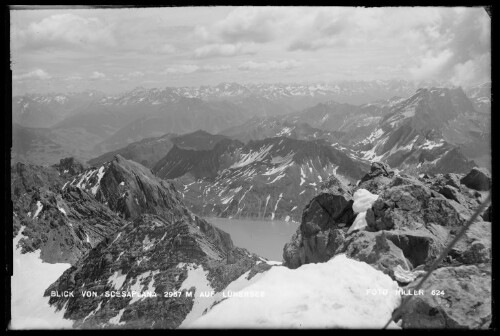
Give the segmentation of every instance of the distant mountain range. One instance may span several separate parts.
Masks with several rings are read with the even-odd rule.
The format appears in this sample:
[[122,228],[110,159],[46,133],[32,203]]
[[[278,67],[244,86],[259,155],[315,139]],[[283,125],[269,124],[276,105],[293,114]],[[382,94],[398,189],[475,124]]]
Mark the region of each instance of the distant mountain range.
[[322,189],[328,177],[333,174],[347,183],[355,184],[372,161],[383,161],[398,170],[415,175],[429,173],[464,173],[478,164],[489,167],[491,146],[490,115],[476,111],[472,102],[460,88],[430,88],[418,90],[408,98],[397,97],[358,106],[328,101],[301,111],[278,116],[251,118],[239,125],[230,127],[215,135],[201,130],[179,136],[172,134],[142,140],[92,159],[89,163],[96,166],[111,160],[117,154],[145,165],[161,178],[176,181],[186,204],[197,214],[226,217],[239,216],[291,220],[298,220],[305,201]]
[[[111,97],[98,92],[88,92],[59,95],[54,94],[42,96],[30,95],[13,98],[13,139],[12,162],[22,161],[37,164],[55,164],[61,157],[72,156],[93,163],[101,163],[118,153],[152,168],[174,147],[174,134],[186,134],[200,130],[246,143],[250,141],[279,137],[308,141],[323,140],[357,161],[364,162],[380,159],[399,169],[442,172],[452,169],[443,166],[444,162],[455,162],[454,169],[465,171],[475,164],[490,167],[490,93],[491,83],[486,83],[466,90],[438,88],[419,89],[404,95],[414,85],[407,82],[389,81],[385,82],[346,82],[342,84],[316,84],[312,85],[284,84],[241,85],[234,83],[224,83],[214,87],[150,89],[139,88]],[[331,100],[334,95],[353,96],[360,93],[370,98],[369,92],[378,92],[378,96],[370,102],[357,105]],[[296,101],[299,97],[321,101],[302,109]],[[430,169],[427,164],[446,154],[448,158]],[[385,99],[379,98],[394,93],[403,94]]]

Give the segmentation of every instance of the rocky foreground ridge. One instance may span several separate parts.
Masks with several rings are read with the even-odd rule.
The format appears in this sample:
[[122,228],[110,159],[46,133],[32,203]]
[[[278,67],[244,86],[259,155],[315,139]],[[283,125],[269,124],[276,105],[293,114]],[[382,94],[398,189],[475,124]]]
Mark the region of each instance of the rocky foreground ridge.
[[[283,255],[284,265],[294,269],[309,263],[326,262],[334,256],[340,254],[365,262],[387,274],[405,290],[414,288],[425,272],[486,197],[491,185],[491,178],[486,170],[474,168],[467,174],[449,174],[430,176],[424,175],[418,178],[403,174],[397,174],[383,163],[373,163],[370,172],[364,176],[356,187],[347,186],[332,176],[322,193],[313,198],[304,209],[301,224],[289,243],[285,245]],[[481,215],[424,284],[425,295],[415,296],[403,312],[401,326],[405,328],[488,328],[491,322],[491,224],[492,216],[490,207]],[[366,211],[362,225],[353,225],[357,220],[355,197],[372,193],[375,199]],[[432,295],[432,290],[439,291],[438,295]]]
[[[44,292],[51,305],[64,312],[64,318],[73,321],[74,328],[175,328],[187,325],[196,318],[217,301],[199,301],[200,290],[220,292],[235,280],[244,283],[251,280],[253,276],[271,267],[267,260],[234,245],[228,234],[195,215],[184,206],[173,184],[155,177],[148,168],[119,156],[99,167],[86,168],[76,160],[64,159],[58,165],[47,167],[18,164],[12,168],[14,216],[14,236],[21,234],[19,245],[23,254],[41,250],[40,260],[50,263],[71,263],[71,267]],[[138,293],[132,296],[106,296],[106,293]],[[81,293],[86,291],[98,293],[96,297],[84,297]],[[75,296],[53,296],[52,292],[73,294]],[[146,298],[143,294],[155,296]],[[184,295],[190,291],[192,296]]]
[[[228,289],[239,290],[263,277],[275,264],[234,245],[228,234],[195,215],[184,205],[182,195],[171,181],[159,179],[146,167],[117,155],[114,159],[96,167],[88,167],[72,159],[64,159],[57,165],[46,167],[18,164],[12,168],[12,189],[14,236],[21,235],[19,246],[24,254],[40,250],[40,258],[45,262],[54,263],[63,262],[72,264],[43,294],[51,305],[64,313],[64,318],[71,320],[74,328],[145,328],[164,329],[196,326],[196,320],[224,300],[221,293]],[[319,191],[303,209],[301,224],[289,243],[284,246],[283,265],[292,270],[306,264],[324,263],[341,254],[370,265],[386,274],[405,291],[413,289],[428,268],[487,196],[491,187],[491,177],[488,171],[476,167],[466,174],[422,175],[418,178],[394,171],[386,164],[375,162],[355,187],[332,174],[319,187]],[[424,285],[425,295],[415,296],[403,312],[399,325],[404,328],[488,328],[491,324],[491,232],[492,210],[491,205],[474,223]],[[51,296],[52,292],[61,293],[73,292],[74,296]],[[200,297],[200,293],[216,293],[209,299]],[[85,298],[82,293],[92,293]]]

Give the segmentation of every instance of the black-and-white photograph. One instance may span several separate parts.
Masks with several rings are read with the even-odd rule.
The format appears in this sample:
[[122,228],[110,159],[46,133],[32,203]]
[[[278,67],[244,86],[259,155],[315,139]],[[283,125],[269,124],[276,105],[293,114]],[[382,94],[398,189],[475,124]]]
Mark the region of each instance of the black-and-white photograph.
[[11,108],[10,189],[12,254],[6,328],[10,330],[64,329],[495,329],[492,301],[491,7],[201,6],[158,7],[116,6],[9,6],[11,95]]

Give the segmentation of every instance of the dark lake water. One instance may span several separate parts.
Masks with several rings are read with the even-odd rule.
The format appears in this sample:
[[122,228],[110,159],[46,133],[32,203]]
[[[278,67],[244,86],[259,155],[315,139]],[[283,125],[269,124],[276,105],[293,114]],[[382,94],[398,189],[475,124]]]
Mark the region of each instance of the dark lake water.
[[230,234],[234,244],[239,247],[245,248],[249,251],[257,254],[270,260],[277,261],[282,261],[283,249],[284,245],[289,242],[299,225],[299,223],[282,221],[268,221],[244,219],[210,218],[206,218],[207,221]]

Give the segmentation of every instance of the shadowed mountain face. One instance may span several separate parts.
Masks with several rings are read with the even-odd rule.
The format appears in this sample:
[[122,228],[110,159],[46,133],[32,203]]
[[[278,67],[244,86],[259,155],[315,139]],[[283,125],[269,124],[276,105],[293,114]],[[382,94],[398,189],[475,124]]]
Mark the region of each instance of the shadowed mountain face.
[[257,141],[251,141],[245,145],[237,141],[225,140],[220,142],[211,150],[192,150],[175,147],[152,169],[157,176],[167,179],[175,178],[183,185],[180,190],[185,201],[195,213],[211,216],[230,217],[249,217],[291,220],[299,220],[300,210],[308,198],[319,190],[330,175],[335,174],[348,183],[358,181],[367,165],[355,160],[323,141],[310,141],[298,140],[282,137],[277,137]]
[[127,159],[140,163],[145,166],[151,168],[171,150],[175,146],[179,148],[197,150],[210,150],[222,140],[227,138],[219,135],[213,135],[201,130],[191,133],[179,136],[175,134],[167,134],[160,137],[148,138],[131,144],[123,148],[110,152],[104,154],[87,162],[91,165],[97,166],[113,159],[118,154]]
[[113,159],[117,154],[127,159],[140,163],[145,167],[152,168],[156,162],[166,155],[174,145],[173,140],[176,136],[175,134],[167,134],[159,137],[149,138],[136,142],[130,144],[125,147],[106,153],[96,158],[89,160],[88,163],[93,166],[98,166]]
[[[228,139],[225,139],[220,141],[211,149],[190,149],[194,147],[182,148],[175,145],[164,158],[157,162],[153,168],[154,173],[161,178],[168,179],[177,178],[189,173],[196,179],[205,178],[211,180],[215,179],[221,169],[224,169],[231,160],[232,152],[240,149],[243,145],[241,142]],[[206,146],[201,147],[206,148]]]

